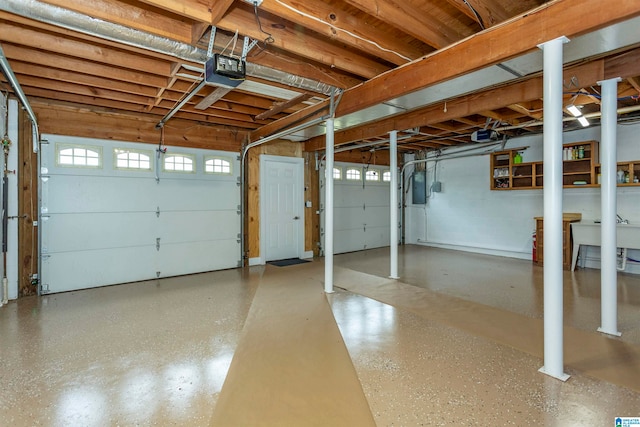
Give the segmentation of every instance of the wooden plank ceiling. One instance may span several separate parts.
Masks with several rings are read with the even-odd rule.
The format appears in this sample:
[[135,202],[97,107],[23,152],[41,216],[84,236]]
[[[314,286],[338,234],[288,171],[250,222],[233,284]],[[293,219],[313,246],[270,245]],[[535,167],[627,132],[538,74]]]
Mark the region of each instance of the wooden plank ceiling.
[[[31,104],[51,108],[74,109],[127,117],[141,117],[159,122],[201,81],[203,64],[177,53],[186,46],[204,52],[241,56],[244,37],[257,42],[248,52],[246,61],[267,71],[260,76],[248,74],[247,81],[234,90],[221,90],[209,84],[200,90],[169,120],[184,120],[241,134],[254,139],[280,130],[307,117],[327,101],[327,87],[364,94],[363,83],[374,82],[378,94],[392,88],[384,78],[393,70],[454,45],[464,39],[553,2],[537,0],[265,0],[257,4],[241,0],[6,0],[8,5],[0,7],[0,45]],[[472,131],[497,126],[515,128],[504,132],[510,136],[541,131],[541,126],[524,125],[542,119],[542,99],[529,97],[521,86],[493,88],[473,99],[447,99],[448,108],[429,106],[393,118],[393,123],[383,123],[343,132],[339,144],[361,144],[384,140],[391,125],[403,124],[413,132],[404,134],[400,147],[404,152],[469,143]],[[582,106],[585,112],[599,110],[598,86],[574,87],[565,94],[567,102]],[[620,83],[620,106],[636,105],[640,87],[640,77],[631,74]],[[96,31],[81,31],[58,20],[64,11],[72,11],[71,18],[95,24]],[[120,27],[134,29],[141,41],[135,46],[123,43],[118,37]],[[164,52],[146,45],[144,36],[169,42]],[[309,150],[323,149],[323,143],[317,136],[306,144]],[[42,19],[39,9],[53,12],[50,19]],[[463,106],[471,102],[485,106],[479,110]],[[466,52],[481,59],[483,52]],[[107,38],[103,33],[111,31],[116,35]],[[11,90],[5,79],[3,90]]]

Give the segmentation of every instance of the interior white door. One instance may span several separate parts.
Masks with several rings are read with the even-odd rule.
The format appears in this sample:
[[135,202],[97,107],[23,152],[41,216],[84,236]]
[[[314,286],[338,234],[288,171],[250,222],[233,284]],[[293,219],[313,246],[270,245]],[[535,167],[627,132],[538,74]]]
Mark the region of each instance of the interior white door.
[[262,155],[260,160],[261,180],[261,252],[265,261],[295,258],[300,257],[304,246],[303,181],[303,159],[277,156]]

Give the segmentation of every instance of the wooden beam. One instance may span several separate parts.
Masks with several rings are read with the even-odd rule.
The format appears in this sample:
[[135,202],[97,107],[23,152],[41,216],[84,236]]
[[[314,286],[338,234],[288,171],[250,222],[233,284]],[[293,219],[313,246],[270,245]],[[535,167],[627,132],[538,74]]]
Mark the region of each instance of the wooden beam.
[[19,267],[18,288],[18,297],[36,295],[37,289],[32,279],[33,275],[38,273],[38,236],[37,229],[34,224],[38,217],[38,180],[37,154],[33,152],[33,140],[32,125],[30,119],[21,107],[18,114],[18,141],[15,141],[14,146],[18,154],[18,168],[17,172],[18,186],[18,219],[18,263]]
[[[314,62],[337,68],[365,78],[371,78],[390,69],[390,67],[347,48],[331,42],[320,36],[316,36],[311,32],[302,34],[295,28],[279,28],[282,22],[273,18],[269,15],[263,14],[260,18],[263,29],[268,28],[268,32],[272,35],[274,42],[268,44],[268,49],[275,48],[290,52]],[[265,40],[266,35],[257,28],[254,12],[239,7],[219,21],[218,27],[232,32],[240,28],[244,34],[257,40]]]
[[414,7],[406,1],[401,1],[395,2],[390,0],[373,2],[369,0],[344,0],[348,3],[385,22],[410,34],[417,39],[436,49],[440,49],[453,43],[469,35],[456,33],[442,23],[438,23],[432,16],[425,16],[425,11]]
[[285,55],[281,52],[273,50],[259,49],[254,48],[249,54],[247,60],[250,62],[269,67],[295,75],[304,77],[342,89],[353,87],[363,82],[364,80],[353,76],[335,68],[328,67],[321,64],[312,63],[304,58],[289,54]]
[[[360,85],[345,91],[336,112],[336,116],[340,117],[375,105],[380,103],[489,66],[531,51],[539,44],[563,35],[574,36],[590,32],[611,24],[640,15],[640,2],[629,2],[614,8],[598,0],[557,0],[504,24],[490,29],[469,38],[464,41],[413,62],[380,75]],[[522,100],[516,99],[502,106]],[[565,19],[566,16],[574,16],[574,19]],[[471,54],[471,52],[482,52],[482,54]]]
[[211,5],[211,17],[209,22],[213,25],[217,27],[217,23],[221,20],[231,7],[235,0],[213,0],[215,1],[210,1]]
[[[445,112],[440,103],[371,123],[367,123],[360,126],[336,132],[335,137],[335,144],[339,145],[368,138],[387,133],[395,129],[409,129],[414,127],[428,125],[475,114],[481,111],[499,108],[518,102],[535,100],[542,97],[542,77],[537,77],[499,88],[487,90],[453,100],[447,101],[447,111]],[[600,60],[564,70],[565,80],[575,77],[586,85],[595,83],[603,78],[604,72],[604,60]],[[314,151],[324,149],[324,136],[319,136],[310,139],[306,144],[306,151]],[[635,69],[640,67],[640,62],[634,64]],[[258,129],[254,134],[259,134],[262,129]]]
[[[176,14],[185,17],[193,19],[197,21],[207,22],[211,23],[213,18],[213,12],[211,6],[206,2],[195,0],[140,0],[142,2]],[[228,0],[219,0],[221,10],[225,5],[228,7],[232,1]],[[222,13],[227,10],[225,8]],[[218,10],[218,14],[222,11]]]
[[33,49],[16,46],[8,43],[3,43],[2,47],[7,58],[25,63],[34,64],[39,64],[43,66],[60,70],[72,70],[75,72],[129,83],[139,85],[145,85],[151,87],[163,87],[166,83],[166,78],[155,74],[145,73],[119,67],[115,67],[99,63]]
[[[46,79],[46,84],[50,87],[55,88],[57,84],[64,83],[87,86],[88,90],[103,89],[121,92],[127,94],[139,95],[149,97],[155,97],[156,89],[148,86],[120,81],[98,76],[94,76],[81,73],[77,73],[74,69],[64,70],[32,64],[26,64],[20,61],[12,61],[11,65],[13,70],[16,75],[28,76],[33,79]],[[25,80],[24,84],[28,84]]]
[[[161,135],[155,127],[157,121],[154,116],[144,115],[128,115],[114,114],[108,111],[98,112],[92,112],[76,108],[49,105],[41,103],[35,100],[32,105],[37,115],[41,133],[64,134],[74,136],[157,144]],[[190,120],[182,120],[175,117],[165,125],[165,143],[170,146],[175,146],[214,149],[229,151],[238,151],[246,134],[221,126],[207,126],[195,124]]]
[[0,41],[15,44],[27,46],[31,48],[50,51],[63,55],[76,57],[86,61],[95,61],[103,64],[119,66],[128,69],[168,76],[170,75],[170,62],[128,52],[121,49],[117,49],[104,46],[99,46],[65,37],[43,33],[0,21]]
[[421,89],[510,59],[537,49],[537,45],[562,36],[573,37],[640,15],[640,1],[617,2],[615,8],[608,2],[597,0],[556,0],[517,18],[513,19],[502,25],[490,28],[448,48],[439,51],[406,65],[387,72],[345,92],[335,115],[340,117]]
[[261,127],[255,131],[251,133],[250,141],[254,141],[268,135],[274,134],[285,129],[306,121],[316,118],[328,113],[327,105],[323,102],[317,104],[289,115],[282,119],[273,122]]
[[630,85],[635,89],[638,94],[640,94],[640,79],[639,79],[636,77],[629,77],[627,79]]
[[269,110],[256,116],[256,119],[261,120],[273,117],[275,115],[291,107],[299,104],[314,96],[310,93],[304,93],[288,101],[282,102],[275,105]]
[[447,2],[474,21],[478,22],[478,19],[469,5],[471,5],[480,17],[485,28],[491,27],[500,22],[503,22],[511,17],[499,0],[447,0]]
[[[263,2],[259,9],[266,11],[296,24],[310,29],[337,41],[341,42],[397,65],[404,64],[412,60],[423,56],[425,52],[418,49],[391,34],[387,35],[370,22],[370,17],[366,20],[360,18],[345,7],[338,4],[330,4],[324,1],[294,1],[288,0],[289,7],[285,7],[280,3],[269,1]],[[312,19],[308,16],[320,17],[316,19]]]

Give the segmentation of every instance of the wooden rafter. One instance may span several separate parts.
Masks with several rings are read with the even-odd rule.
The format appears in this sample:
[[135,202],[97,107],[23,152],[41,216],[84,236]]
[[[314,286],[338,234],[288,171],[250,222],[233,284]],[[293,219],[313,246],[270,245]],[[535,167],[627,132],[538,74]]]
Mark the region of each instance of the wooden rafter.
[[[418,49],[389,34],[379,31],[367,21],[351,14],[349,10],[338,5],[319,1],[293,2],[289,1],[289,7],[284,6],[280,3],[272,2],[264,2],[259,9],[269,12],[293,23],[313,30],[319,33],[397,65],[404,64],[423,55],[424,51]],[[309,17],[325,17],[313,19]]]

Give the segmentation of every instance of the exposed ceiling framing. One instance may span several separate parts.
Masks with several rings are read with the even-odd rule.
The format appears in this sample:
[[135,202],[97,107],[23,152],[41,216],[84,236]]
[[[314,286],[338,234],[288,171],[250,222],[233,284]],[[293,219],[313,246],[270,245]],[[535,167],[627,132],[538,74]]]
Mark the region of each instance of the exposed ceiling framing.
[[[326,113],[331,87],[344,92],[336,111],[336,144],[345,147],[363,145],[384,147],[389,130],[401,131],[400,149],[405,152],[471,143],[470,133],[483,128],[499,128],[507,137],[540,131],[543,114],[540,54],[535,45],[565,34],[572,39],[565,72],[565,103],[579,105],[586,115],[599,111],[598,80],[619,76],[619,107],[626,111],[622,119],[634,119],[640,88],[640,35],[638,31],[639,1],[589,0],[379,0],[264,0],[258,7],[244,0],[4,0],[0,6],[0,44],[27,97],[37,111],[87,111],[146,122],[160,122],[202,79],[212,28],[216,28],[212,51],[240,57],[245,36],[258,42],[247,52],[248,78],[234,90],[206,84],[172,118],[208,128],[218,135],[237,135],[227,148],[264,137]],[[318,126],[290,137],[305,142],[307,151],[324,149],[323,127]],[[567,129],[578,125],[566,121]],[[4,79],[4,90],[11,90]]]

